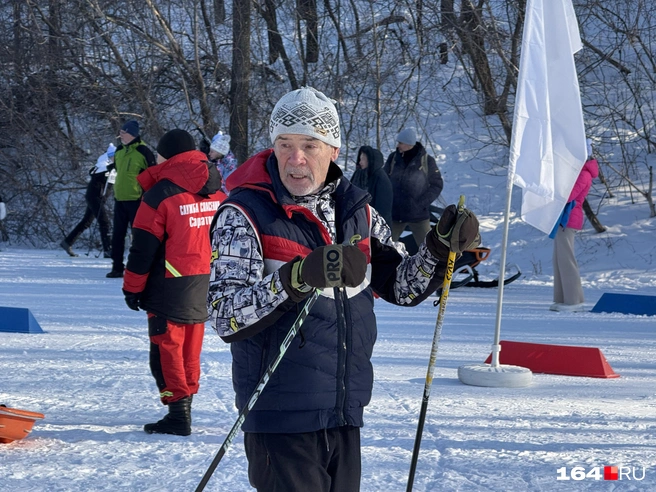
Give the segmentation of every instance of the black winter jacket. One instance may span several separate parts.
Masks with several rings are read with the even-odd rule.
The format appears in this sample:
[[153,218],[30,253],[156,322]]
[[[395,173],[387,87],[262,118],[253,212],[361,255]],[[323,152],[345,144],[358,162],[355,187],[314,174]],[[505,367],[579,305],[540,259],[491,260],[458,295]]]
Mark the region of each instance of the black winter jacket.
[[[413,148],[405,152],[394,151],[390,154],[385,164],[385,170],[390,177],[393,189],[392,220],[400,222],[418,222],[430,218],[429,205],[438,198],[443,188],[443,180],[434,158],[427,154],[421,143],[417,142]],[[427,155],[426,163],[427,170],[422,169],[422,155]]]

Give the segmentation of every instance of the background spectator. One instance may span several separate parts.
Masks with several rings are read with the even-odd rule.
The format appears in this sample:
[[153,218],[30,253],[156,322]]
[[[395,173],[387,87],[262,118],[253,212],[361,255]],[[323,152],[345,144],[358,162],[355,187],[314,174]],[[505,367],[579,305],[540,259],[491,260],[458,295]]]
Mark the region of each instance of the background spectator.
[[372,197],[370,204],[380,214],[390,227],[392,223],[392,204],[393,194],[391,181],[384,169],[384,158],[380,151],[369,146],[363,146],[359,148],[356,164],[356,168],[351,179],[351,183],[368,192]]
[[215,164],[222,177],[222,191],[227,194],[226,181],[229,175],[238,167],[238,163],[233,153],[231,152],[229,143],[231,138],[229,135],[218,132],[212,139],[208,156],[211,161]]
[[107,181],[109,172],[108,167],[113,161],[116,149],[113,143],[110,143],[106,152],[99,157],[96,164],[89,170],[90,178],[85,194],[86,208],[83,218],[59,245],[71,256],[78,256],[71,248],[83,231],[90,227],[94,219],[97,219],[101,236],[101,241],[103,250],[104,258],[111,258],[111,246],[109,228],[109,219],[104,207],[106,194],[108,190]]
[[576,260],[574,248],[574,240],[576,231],[582,229],[584,221],[583,203],[590,189],[593,179],[597,177],[599,173],[597,160],[593,158],[590,140],[588,140],[588,158],[581,171],[570,194],[566,211],[569,209],[569,216],[565,212],[558,225],[554,241],[553,259],[554,277],[554,290],[553,303],[549,309],[556,311],[579,311],[583,310],[584,297],[578,264]]
[[443,180],[434,158],[428,154],[422,144],[417,141],[415,130],[411,128],[406,128],[397,135],[397,149],[389,155],[384,168],[392,181],[393,192],[392,221],[392,239],[396,241],[408,225],[417,245],[421,244],[431,227],[430,220],[430,206],[433,201],[438,198],[443,188]]
[[186,435],[191,434],[191,409],[192,395],[198,392],[200,372],[200,355],[207,316],[206,299],[208,291],[211,256],[209,230],[215,210],[225,196],[220,190],[221,180],[218,170],[206,161],[206,156],[196,149],[193,137],[185,130],[175,129],[163,135],[157,146],[158,166],[148,169],[137,178],[145,193],[135,218],[133,236],[123,286],[126,304],[133,310],[145,309],[148,314],[148,331],[150,339],[150,368],[158,386],[161,402],[168,407],[168,414],[157,422],[144,425],[144,432]]
[[142,141],[140,137],[140,129],[137,121],[132,120],[125,123],[119,133],[120,144],[116,151],[114,158],[114,166],[116,170],[116,180],[114,186],[114,199],[115,197],[111,255],[113,263],[112,270],[105,276],[109,278],[118,278],[123,277],[124,265],[125,243],[128,227],[131,227],[138,209],[143,191],[136,177],[147,168],[156,164],[155,158],[152,152]]

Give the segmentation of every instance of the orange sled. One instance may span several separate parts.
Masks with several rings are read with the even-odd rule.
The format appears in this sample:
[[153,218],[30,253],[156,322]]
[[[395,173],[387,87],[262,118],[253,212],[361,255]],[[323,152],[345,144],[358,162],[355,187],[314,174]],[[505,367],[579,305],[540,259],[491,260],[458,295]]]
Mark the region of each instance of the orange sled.
[[35,421],[45,418],[44,414],[19,409],[9,408],[0,404],[0,443],[9,443],[13,441],[22,439],[29,434]]

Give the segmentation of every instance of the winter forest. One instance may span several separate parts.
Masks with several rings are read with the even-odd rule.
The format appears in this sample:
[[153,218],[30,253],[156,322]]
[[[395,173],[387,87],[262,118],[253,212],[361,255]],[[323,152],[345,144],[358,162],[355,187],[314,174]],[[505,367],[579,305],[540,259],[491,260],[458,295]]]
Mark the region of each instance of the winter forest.
[[[335,99],[342,120],[343,144],[339,162],[350,176],[358,147],[371,144],[386,153],[395,146],[394,137],[404,126],[414,126],[424,136],[429,154],[439,150],[438,134],[458,133],[471,140],[482,161],[476,172],[498,175],[505,173],[525,6],[525,0],[382,0],[299,0],[293,1],[251,0],[4,0],[0,8],[0,93],[0,193],[10,211],[2,226],[3,241],[38,248],[58,241],[84,211],[83,191],[88,170],[127,119],[139,119],[144,140],[153,147],[166,130],[177,127],[189,130],[200,141],[223,129],[232,136],[232,148],[240,162],[269,144],[267,127],[270,111],[281,94],[304,85],[312,85]],[[589,219],[604,207],[605,199],[620,195],[629,196],[640,217],[656,217],[653,194],[656,98],[656,3],[650,0],[574,0],[584,48],[576,56],[585,122],[600,163],[603,192],[587,210]],[[440,115],[455,114],[446,126]]]

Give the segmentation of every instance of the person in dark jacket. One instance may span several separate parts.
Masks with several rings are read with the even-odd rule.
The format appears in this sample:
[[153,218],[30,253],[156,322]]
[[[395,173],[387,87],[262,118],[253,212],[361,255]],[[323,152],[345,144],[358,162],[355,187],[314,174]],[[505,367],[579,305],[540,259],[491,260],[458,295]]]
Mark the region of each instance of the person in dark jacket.
[[105,203],[105,197],[108,190],[107,181],[109,172],[108,167],[112,163],[116,149],[114,145],[110,143],[106,152],[99,157],[96,164],[89,170],[90,180],[87,186],[85,195],[86,207],[85,213],[82,219],[70,233],[61,241],[60,245],[70,256],[74,257],[78,256],[72,249],[73,244],[86,229],[90,227],[95,218],[98,222],[104,254],[104,258],[111,258],[111,246],[109,230],[110,226],[108,217],[104,207]]
[[125,123],[118,134],[121,142],[117,149],[114,158],[114,167],[116,171],[116,180],[114,184],[114,196],[115,197],[113,223],[112,248],[112,270],[105,276],[109,278],[123,278],[124,268],[125,240],[129,226],[131,228],[140,203],[143,191],[136,177],[148,168],[156,164],[155,158],[151,150],[143,142],[140,137],[140,129],[137,121],[132,120]]
[[[453,205],[445,211],[439,225],[442,241],[436,230],[429,231],[417,255],[410,257],[392,241],[390,228],[375,209],[368,205],[370,195],[349,182],[335,163],[341,146],[339,117],[333,102],[316,89],[304,87],[284,95],[275,106],[270,119],[269,132],[273,147],[251,157],[226,179],[230,197],[220,206],[211,229],[212,261],[208,302],[211,325],[225,341],[231,343],[233,384],[238,409],[251,408],[242,425],[251,485],[261,492],[283,491],[290,492],[353,492],[359,490],[361,470],[360,439],[364,408],[370,401],[373,385],[372,352],[376,336],[374,293],[389,302],[405,306],[416,306],[441,284],[449,248],[459,251],[478,242],[478,222],[472,213],[457,214]],[[263,391],[252,408],[248,401],[269,364],[276,358],[290,328],[315,288],[322,291]],[[459,241],[450,245],[455,224],[461,225]]]
[[175,129],[164,134],[157,145],[158,165],[145,170],[137,179],[145,192],[134,221],[133,236],[123,283],[126,304],[133,310],[143,309],[147,312],[150,343],[150,367],[157,384],[161,401],[169,410],[168,414],[158,422],[144,425],[144,430],[148,433],[187,435],[191,433],[191,398],[197,392],[200,373],[200,355],[207,312],[205,301],[207,296],[210,268],[210,252],[209,229],[214,213],[225,196],[220,190],[221,180],[219,172],[195,146],[194,138],[184,130]]
[[358,152],[356,168],[351,179],[351,183],[363,190],[368,191],[372,198],[370,204],[383,218],[389,226],[392,224],[392,202],[393,196],[392,185],[388,176],[384,169],[384,158],[380,151],[369,146],[362,146]]
[[410,229],[417,245],[420,245],[430,228],[430,204],[438,198],[443,188],[443,180],[434,158],[428,154],[422,144],[418,142],[414,129],[406,128],[397,135],[397,149],[389,155],[385,165],[385,170],[388,174],[392,183],[393,191],[392,224],[392,237],[396,242],[407,225]]

